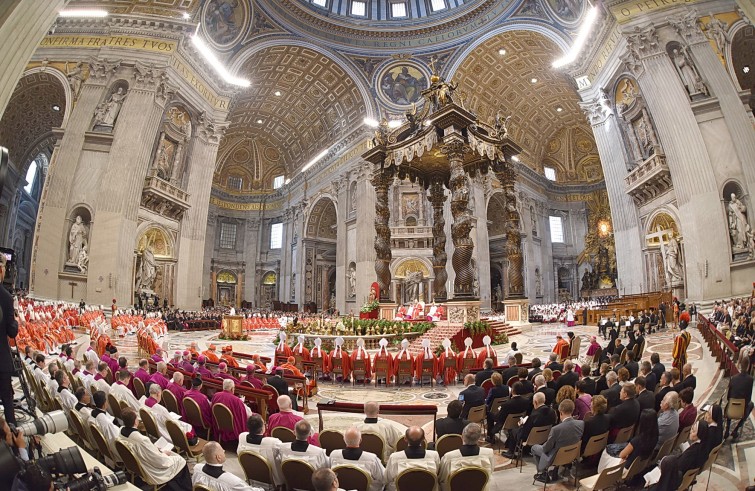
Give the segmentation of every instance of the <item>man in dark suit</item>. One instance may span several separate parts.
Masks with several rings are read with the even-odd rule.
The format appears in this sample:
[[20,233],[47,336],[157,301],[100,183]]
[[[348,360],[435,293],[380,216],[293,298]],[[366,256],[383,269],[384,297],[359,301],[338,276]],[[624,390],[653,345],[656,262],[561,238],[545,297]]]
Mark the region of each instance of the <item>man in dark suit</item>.
[[646,409],[654,409],[655,401],[654,393],[646,389],[646,379],[642,376],[638,376],[634,381],[636,388],[638,393],[637,398],[641,410]]
[[547,386],[543,375],[537,375],[534,380],[535,389],[535,393],[543,393],[545,397],[545,404],[550,407],[555,399],[556,395],[556,391],[553,389]]
[[507,418],[511,414],[526,413],[530,407],[530,401],[521,395],[523,388],[521,382],[516,382],[512,388],[512,394],[511,398],[503,403],[495,419],[490,414],[488,417],[488,435],[486,440],[491,443],[495,443],[495,435],[500,432]]
[[502,373],[503,383],[507,384],[509,379],[513,377],[518,375],[518,368],[516,365],[516,357],[510,356],[507,361],[508,368],[504,369]]
[[541,364],[541,360],[538,358],[533,358],[531,362],[532,367],[533,367],[531,371],[529,373],[527,378],[532,381],[534,382],[534,378],[539,374],[542,372]]
[[655,408],[657,412],[660,408],[661,402],[665,396],[668,392],[672,391],[672,387],[670,386],[671,376],[669,372],[664,372],[661,377],[659,382],[661,386],[659,390],[655,395]]
[[[0,285],[0,307],[2,310],[2,318],[0,321],[0,396],[4,409],[5,421],[15,425],[16,422],[14,410],[13,391],[11,378],[15,371],[11,354],[8,338],[15,338],[18,334],[18,325],[11,294],[6,290],[4,286]],[[0,254],[0,283],[6,274],[6,258],[4,254]]]
[[633,383],[627,383],[621,388],[620,395],[621,403],[609,410],[610,428],[609,441],[613,440],[620,429],[635,425],[638,420],[640,412],[640,405],[636,398],[636,389]]
[[639,373],[639,365],[635,359],[635,355],[633,351],[627,351],[627,360],[624,366],[629,372],[631,380],[637,377]]
[[469,422],[461,417],[463,406],[462,402],[458,400],[454,400],[449,403],[447,409],[447,417],[438,419],[436,422],[436,440],[442,436],[448,434],[461,434],[464,428]]
[[[736,399],[744,399],[746,402],[745,417],[739,421],[732,434],[733,438],[737,439],[740,430],[744,423],[749,417],[753,410],[752,394],[753,386],[753,377],[749,374],[750,366],[750,362],[749,358],[743,358],[740,363],[740,373],[731,377],[727,394],[727,400]],[[726,429],[724,439],[728,438],[731,420],[727,418]]]
[[463,419],[467,418],[471,408],[485,404],[485,392],[483,388],[475,384],[475,376],[471,374],[467,374],[464,379],[465,388],[459,395],[459,400],[464,403],[461,415]]
[[574,387],[579,379],[579,375],[573,370],[574,366],[572,360],[566,360],[563,367],[565,372],[560,376],[556,382],[556,392],[561,389],[561,387],[568,385]]
[[658,381],[656,374],[652,370],[651,365],[649,361],[646,360],[641,363],[640,368],[640,375],[644,377],[646,381],[646,389],[652,393],[654,391]]
[[545,483],[554,481],[558,479],[558,469],[556,469],[550,474],[546,473],[549,467],[559,449],[581,441],[584,428],[584,422],[573,418],[574,406],[573,401],[566,399],[559,404],[559,411],[561,423],[553,427],[545,444],[543,445],[534,445],[531,451],[536,461],[537,473],[534,480]]
[[590,372],[591,368],[590,364],[583,364],[581,367],[581,373],[582,377],[581,379],[585,385],[585,393],[589,394],[592,396],[596,395],[596,382],[594,378],[590,377]]
[[660,362],[660,358],[659,353],[655,352],[651,354],[652,372],[655,373],[657,380],[660,381],[661,379],[661,375],[666,371],[664,365]]
[[514,458],[515,450],[519,442],[526,442],[532,428],[556,424],[556,416],[554,411],[549,406],[545,405],[545,397],[543,393],[536,393],[533,397],[533,409],[526,422],[513,432],[513,437],[506,440],[505,444],[506,450],[501,454],[505,457],[512,459]]
[[267,378],[266,383],[273,387],[277,390],[279,395],[289,395],[291,399],[292,403],[292,409],[298,410],[297,400],[296,396],[289,393],[289,386],[287,382],[283,378],[284,371],[281,369],[277,369],[274,376]]
[[620,402],[620,392],[621,388],[618,383],[618,375],[614,371],[606,373],[606,382],[609,388],[604,390],[601,393],[607,400],[609,408],[616,407]]
[[681,389],[689,387],[694,391],[696,388],[696,377],[692,373],[692,367],[691,363],[685,363],[682,368],[683,380],[682,378],[680,393]]
[[561,371],[563,370],[563,366],[562,364],[557,362],[557,356],[559,356],[555,353],[551,353],[549,356],[549,362],[546,366],[546,368],[548,368],[552,370],[553,371]]
[[475,375],[474,379],[477,386],[481,386],[484,381],[492,377],[493,369],[493,360],[489,358],[485,358],[483,369]]

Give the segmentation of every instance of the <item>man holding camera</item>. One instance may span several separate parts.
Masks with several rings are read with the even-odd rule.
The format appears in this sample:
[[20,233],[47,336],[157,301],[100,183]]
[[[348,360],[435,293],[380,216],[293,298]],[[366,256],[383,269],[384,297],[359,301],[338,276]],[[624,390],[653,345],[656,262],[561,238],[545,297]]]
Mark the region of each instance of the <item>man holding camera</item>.
[[[13,305],[13,299],[9,292],[3,287],[0,287],[0,307],[1,311],[0,326],[0,397],[4,410],[5,420],[9,423],[16,424],[14,409],[13,392],[11,378],[15,371],[12,358],[9,344],[6,338],[15,338],[18,333],[18,326]],[[6,258],[4,254],[0,254],[0,283],[6,274]]]

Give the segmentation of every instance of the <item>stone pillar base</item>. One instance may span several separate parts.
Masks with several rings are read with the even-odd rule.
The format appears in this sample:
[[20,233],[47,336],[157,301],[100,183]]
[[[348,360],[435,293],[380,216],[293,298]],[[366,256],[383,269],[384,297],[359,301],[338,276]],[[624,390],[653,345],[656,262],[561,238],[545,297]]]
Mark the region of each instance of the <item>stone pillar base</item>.
[[503,302],[505,307],[506,321],[509,324],[515,326],[520,326],[529,324],[528,316],[529,314],[529,300],[525,298],[526,299],[506,300]]
[[394,303],[385,303],[381,302],[379,309],[379,319],[392,320],[394,319],[397,311],[398,304]]
[[446,303],[447,311],[447,318],[450,323],[457,324],[462,324],[469,321],[478,321],[480,317],[480,302],[478,299],[468,300],[458,300],[454,299],[449,301]]

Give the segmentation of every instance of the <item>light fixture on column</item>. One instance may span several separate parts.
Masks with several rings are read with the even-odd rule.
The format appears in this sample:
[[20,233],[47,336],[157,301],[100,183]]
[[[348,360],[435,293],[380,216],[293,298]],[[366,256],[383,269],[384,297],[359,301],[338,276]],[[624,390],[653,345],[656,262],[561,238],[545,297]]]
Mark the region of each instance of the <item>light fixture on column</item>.
[[520,160],[518,156],[515,155],[511,157],[511,160],[515,162],[520,162]]
[[105,10],[99,9],[72,9],[60,11],[58,15],[61,17],[85,17],[100,18],[107,17],[109,13]]
[[501,56],[507,55],[506,54],[506,49],[502,48],[498,50],[498,54]]
[[598,6],[592,6],[587,13],[580,28],[576,39],[569,51],[565,56],[555,61],[552,65],[553,68],[559,68],[574,62],[582,49],[588,38],[594,25],[598,15]]
[[274,94],[277,97],[279,97],[283,94],[279,91],[275,91]]

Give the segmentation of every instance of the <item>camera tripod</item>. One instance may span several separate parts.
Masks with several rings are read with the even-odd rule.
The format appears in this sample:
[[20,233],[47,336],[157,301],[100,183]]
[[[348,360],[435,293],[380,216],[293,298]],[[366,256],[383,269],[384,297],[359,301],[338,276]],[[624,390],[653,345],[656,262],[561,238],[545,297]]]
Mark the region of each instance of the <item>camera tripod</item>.
[[[26,371],[24,366],[24,362],[21,357],[15,338],[10,338],[10,348],[14,369],[17,373],[23,394],[23,398],[14,401],[14,409],[27,414],[33,419],[37,419],[36,408],[36,401],[30,391],[28,382],[26,379]],[[24,407],[23,403],[24,399],[26,402],[26,407]]]

